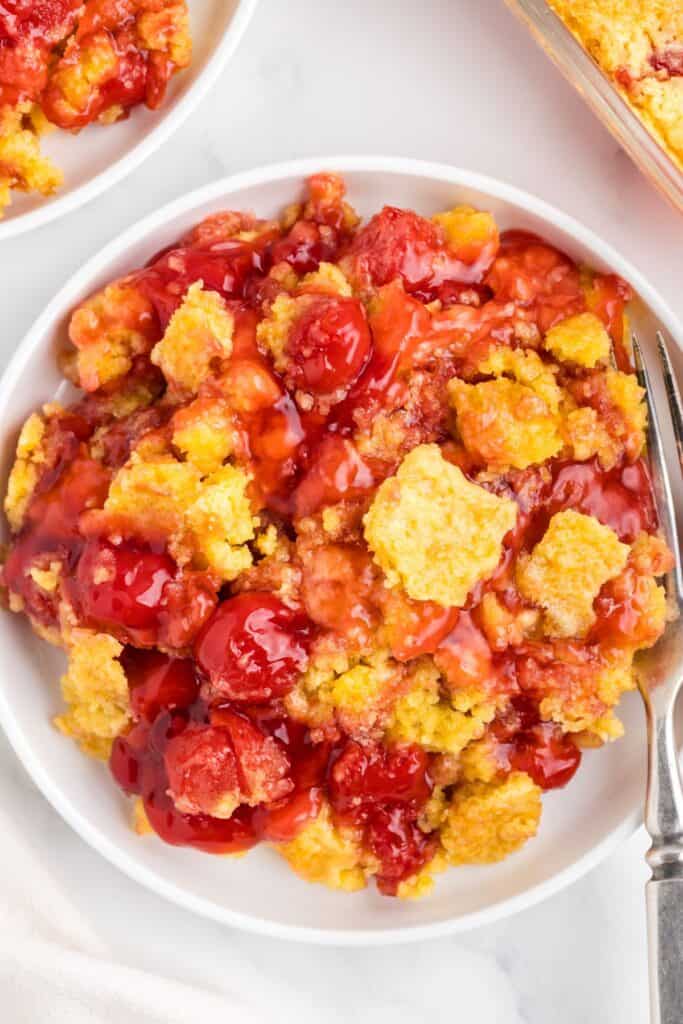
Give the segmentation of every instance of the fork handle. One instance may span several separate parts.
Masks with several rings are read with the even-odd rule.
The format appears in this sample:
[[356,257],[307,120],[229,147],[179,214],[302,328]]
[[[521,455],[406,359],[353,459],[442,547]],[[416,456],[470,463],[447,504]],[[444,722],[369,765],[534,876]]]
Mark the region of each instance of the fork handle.
[[680,1024],[683,1020],[683,877],[652,880],[647,883],[646,893],[650,978],[651,1024]]
[[647,699],[646,704],[649,739],[649,764],[645,824],[653,842],[646,857],[653,876],[646,886],[647,926],[648,930],[651,1024],[683,1024],[683,791],[673,730],[673,702],[669,701],[664,708]]

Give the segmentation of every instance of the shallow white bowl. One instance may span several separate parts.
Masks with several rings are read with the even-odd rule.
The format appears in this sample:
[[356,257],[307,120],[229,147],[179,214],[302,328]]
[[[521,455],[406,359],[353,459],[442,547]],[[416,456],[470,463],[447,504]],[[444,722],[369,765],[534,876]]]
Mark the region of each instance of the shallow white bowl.
[[[566,790],[546,795],[540,834],[523,850],[495,867],[454,869],[439,878],[434,893],[423,901],[403,903],[379,896],[373,889],[351,895],[334,893],[298,880],[273,851],[260,847],[239,859],[218,858],[168,846],[153,838],[138,839],[129,826],[130,807],[100,764],[87,760],[49,724],[60,705],[57,682],[61,667],[61,655],[35,638],[20,617],[0,614],[0,719],[14,748],[44,795],[87,842],[134,879],[183,906],[225,923],[284,938],[343,944],[396,942],[453,932],[489,922],[539,901],[582,875],[632,832],[639,820],[644,781],[644,731],[638,696],[624,700],[625,739],[605,749],[586,752],[580,771]],[[300,191],[303,176],[324,168],[344,172],[352,202],[365,216],[388,202],[429,214],[461,202],[492,209],[500,225],[534,230],[597,269],[612,269],[630,281],[641,297],[634,316],[643,342],[659,324],[680,340],[683,335],[671,312],[640,274],[587,229],[534,197],[493,180],[455,168],[391,158],[345,157],[272,166],[229,178],[183,197],[131,228],[82,268],[53,300],[21,344],[0,383],[0,437],[3,441],[2,472],[6,475],[18,429],[27,415],[42,401],[52,398],[62,383],[54,360],[70,309],[95,288],[147,260],[207,214],[223,208],[251,208],[264,217],[273,216]]]
[[191,65],[172,79],[165,102],[157,111],[151,111],[143,106],[135,108],[128,119],[109,126],[93,125],[76,136],[57,129],[42,140],[41,148],[64,173],[64,183],[53,196],[43,197],[36,193],[26,194],[14,192],[11,204],[0,221],[0,241],[43,225],[84,204],[121,180],[168,139],[196,107],[216,80],[236,48],[259,0],[190,0],[189,5],[193,42],[193,59]]

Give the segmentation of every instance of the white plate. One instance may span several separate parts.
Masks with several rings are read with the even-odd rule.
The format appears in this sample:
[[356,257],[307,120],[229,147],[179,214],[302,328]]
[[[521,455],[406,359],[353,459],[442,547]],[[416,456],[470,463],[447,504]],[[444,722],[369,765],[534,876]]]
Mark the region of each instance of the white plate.
[[15,191],[0,223],[0,242],[4,240],[45,224],[79,207],[117,183],[164,143],[198,105],[222,71],[235,50],[259,0],[189,0],[189,5],[193,43],[192,65],[172,78],[165,103],[154,112],[143,106],[135,108],[128,119],[109,126],[92,125],[77,135],[57,129],[41,141],[42,151],[52,158],[64,174],[64,183],[53,196],[43,197],[37,193],[25,194]]
[[[139,839],[129,827],[130,808],[102,765],[88,760],[50,726],[50,719],[60,705],[57,684],[61,656],[33,636],[22,618],[0,614],[0,718],[15,750],[45,796],[86,841],[126,873],[172,901],[224,923],[290,939],[349,944],[396,942],[453,932],[489,922],[542,899],[582,875],[632,832],[639,820],[645,768],[642,716],[637,695],[624,700],[625,738],[605,749],[586,752],[580,771],[566,790],[546,795],[540,834],[521,851],[495,867],[453,869],[439,878],[433,894],[422,901],[404,903],[382,897],[371,889],[351,895],[334,893],[298,880],[272,850],[260,847],[239,859],[219,858],[168,846],[153,838]],[[222,208],[251,208],[263,217],[273,216],[301,190],[302,177],[325,167],[345,174],[352,203],[366,216],[386,202],[411,207],[426,215],[462,202],[491,209],[502,227],[515,226],[537,231],[579,259],[601,270],[612,269],[633,283],[643,302],[635,317],[644,342],[660,324],[679,340],[683,335],[671,312],[641,275],[587,229],[534,197],[493,180],[450,167],[390,158],[344,157],[279,165],[228,178],[180,199],[131,228],[82,268],[45,310],[18,349],[0,384],[0,436],[3,440],[3,470],[6,475],[18,429],[26,416],[42,401],[54,396],[61,383],[54,359],[70,309],[97,286],[142,263],[206,215]]]

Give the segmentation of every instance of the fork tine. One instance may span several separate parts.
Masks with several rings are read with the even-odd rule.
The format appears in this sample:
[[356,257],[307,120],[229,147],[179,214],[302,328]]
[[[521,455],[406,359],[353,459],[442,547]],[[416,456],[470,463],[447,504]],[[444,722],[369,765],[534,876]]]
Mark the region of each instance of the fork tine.
[[655,406],[651,381],[637,337],[632,332],[632,343],[635,367],[639,383],[645,390],[648,414],[647,438],[648,452],[653,471],[652,483],[659,522],[667,544],[674,555],[675,563],[672,580],[667,582],[673,583],[679,601],[683,600],[683,584],[678,537],[670,479],[665,454],[662,434],[658,416]]
[[683,465],[683,404],[668,349],[662,332],[658,331],[656,335],[659,353],[662,365],[664,381],[670,412],[679,461],[679,464]]

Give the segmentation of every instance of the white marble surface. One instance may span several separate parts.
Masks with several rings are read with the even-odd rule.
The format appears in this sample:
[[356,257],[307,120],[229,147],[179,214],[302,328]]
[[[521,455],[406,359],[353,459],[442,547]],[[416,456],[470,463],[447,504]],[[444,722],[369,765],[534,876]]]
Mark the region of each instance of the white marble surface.
[[[498,0],[345,0],[263,0],[236,58],[196,117],[136,174],[82,211],[40,231],[0,246],[3,289],[1,355],[4,361],[46,301],[82,261],[123,228],[167,200],[223,174],[279,159],[337,153],[387,153],[441,160],[496,175],[544,197],[590,225],[640,267],[682,317],[683,295],[680,286],[681,221],[648,185]],[[272,1020],[388,1023],[475,1020],[480,1024],[642,1024],[647,1012],[643,894],[645,837],[638,835],[586,878],[544,904],[504,922],[460,937],[389,950],[317,949],[237,934],[166,904],[119,874],[74,836],[39,795],[0,738],[0,800],[21,810],[20,828],[40,841],[41,855],[63,882],[114,959],[206,986],[216,992],[237,993]]]

